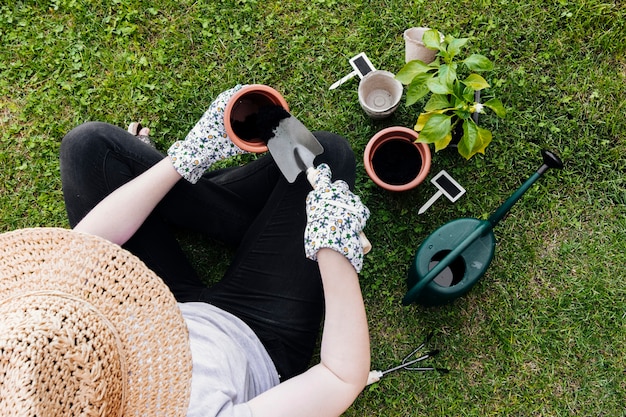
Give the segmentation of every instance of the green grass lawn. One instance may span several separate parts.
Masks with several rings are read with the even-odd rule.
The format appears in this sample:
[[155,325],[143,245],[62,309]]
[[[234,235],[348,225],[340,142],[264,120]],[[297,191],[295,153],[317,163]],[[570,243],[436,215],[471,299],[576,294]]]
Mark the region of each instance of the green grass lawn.
[[[348,137],[359,159],[370,136],[390,125],[413,126],[422,106],[401,107],[389,120],[371,121],[358,106],[356,79],[331,92],[328,86],[351,70],[347,59],[364,50],[377,68],[397,72],[404,64],[403,30],[412,26],[428,26],[453,35],[472,37],[468,50],[490,56],[497,68],[486,77],[509,111],[505,120],[486,116],[480,121],[494,132],[494,140],[485,153],[467,161],[448,149],[433,155],[432,175],[445,168],[468,192],[454,205],[442,197],[422,216],[416,210],[437,190],[428,182],[409,192],[393,194],[377,188],[358,165],[357,190],[373,213],[365,231],[375,247],[366,258],[361,280],[370,320],[373,366],[381,370],[396,364],[434,330],[433,346],[442,350],[432,363],[452,369],[449,374],[397,372],[365,390],[346,416],[626,416],[626,15],[626,4],[617,0],[464,0],[454,1],[216,0],[194,1],[154,0],[52,0],[0,2],[0,231],[33,226],[67,226],[59,176],[58,151],[61,138],[71,128],[87,120],[101,120],[125,127],[136,119],[149,126],[161,151],[187,132],[218,93],[238,83],[264,83],[283,93],[293,113],[311,129],[328,129]],[[439,226],[458,217],[486,218],[540,166],[543,147],[557,152],[566,164],[562,171],[548,171],[523,197],[496,228],[497,251],[487,273],[468,295],[442,307],[401,306],[407,270],[420,243]],[[229,256],[216,248],[207,252],[196,244],[189,249],[209,276],[218,275]],[[218,266],[212,266],[211,256],[218,256]]]

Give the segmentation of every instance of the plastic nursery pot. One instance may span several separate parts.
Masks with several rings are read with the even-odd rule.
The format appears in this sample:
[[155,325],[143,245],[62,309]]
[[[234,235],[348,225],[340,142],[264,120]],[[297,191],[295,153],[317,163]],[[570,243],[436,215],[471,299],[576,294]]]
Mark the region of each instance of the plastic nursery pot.
[[279,92],[269,86],[258,84],[253,84],[245,86],[235,93],[226,105],[224,116],[224,121],[226,132],[231,140],[240,148],[253,153],[262,153],[268,150],[266,143],[259,138],[259,134],[256,129],[256,116],[260,108],[264,106],[282,106],[285,110],[290,111],[286,101]]
[[358,89],[358,95],[359,103],[367,115],[373,119],[382,119],[390,116],[397,108],[400,102],[403,92],[403,86],[390,71],[376,70],[369,73],[361,79]]
[[431,152],[427,144],[414,142],[418,137],[418,133],[406,127],[395,126],[386,128],[375,134],[368,143],[364,152],[364,166],[369,177],[381,188],[391,191],[405,191],[414,188],[424,181],[429,172],[431,164]]
[[409,62],[413,60],[418,59],[428,64],[434,60],[438,51],[427,48],[422,41],[423,34],[431,28],[423,27],[413,27],[404,31],[405,49],[405,62]]

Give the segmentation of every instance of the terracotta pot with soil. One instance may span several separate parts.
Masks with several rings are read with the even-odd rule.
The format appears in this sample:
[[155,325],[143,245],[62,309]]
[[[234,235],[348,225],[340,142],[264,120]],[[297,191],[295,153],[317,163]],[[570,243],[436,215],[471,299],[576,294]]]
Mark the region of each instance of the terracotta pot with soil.
[[369,140],[364,153],[364,164],[367,173],[374,182],[382,188],[392,191],[404,191],[414,188],[424,181],[429,172],[431,164],[431,153],[427,144],[414,142],[418,137],[417,132],[408,128],[396,126],[387,128],[380,131]]
[[226,105],[224,116],[224,122],[226,131],[231,140],[240,148],[253,153],[262,153],[268,150],[266,143],[260,137],[260,133],[258,129],[257,116],[260,108],[271,106],[280,106],[289,112],[288,104],[279,92],[269,86],[258,84],[253,84],[245,86],[234,94]]

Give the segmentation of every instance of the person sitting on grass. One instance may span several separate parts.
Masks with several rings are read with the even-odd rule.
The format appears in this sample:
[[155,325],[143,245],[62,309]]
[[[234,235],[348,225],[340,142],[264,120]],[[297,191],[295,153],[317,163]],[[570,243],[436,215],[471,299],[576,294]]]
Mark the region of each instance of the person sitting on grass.
[[[61,176],[65,203],[73,236],[68,241],[94,236],[137,257],[166,284],[184,321],[183,331],[190,363],[175,367],[164,367],[165,353],[132,364],[143,371],[141,380],[133,379],[132,372],[124,375],[132,392],[157,380],[166,385],[156,392],[145,389],[142,395],[128,395],[114,403],[127,410],[151,410],[157,403],[165,415],[211,416],[340,416],[354,401],[366,384],[371,360],[366,314],[358,279],[363,262],[363,249],[359,237],[370,212],[352,191],[355,180],[355,157],[346,139],[324,131],[313,133],[326,150],[314,160],[319,172],[313,188],[302,174],[292,185],[286,181],[269,153],[243,166],[211,169],[215,162],[243,152],[230,141],[224,130],[224,106],[241,85],[220,94],[185,139],[174,143],[165,155],[126,130],[102,122],[89,122],[72,129],[62,140],[60,155]],[[220,282],[208,287],[188,260],[176,239],[176,230],[191,230],[236,248],[232,261]],[[167,337],[159,327],[159,309],[146,312],[155,322],[146,330],[162,337],[156,342],[161,350],[180,349],[180,328]],[[65,407],[55,415],[78,415],[70,408],[82,404],[77,393],[65,391]],[[166,384],[187,378],[191,394]],[[124,287],[127,274],[120,274],[112,267],[116,285]],[[91,302],[111,290],[105,288],[85,297]],[[320,330],[319,363],[311,365]],[[65,257],[82,262],[70,253],[76,245],[68,244]],[[141,339],[136,337],[121,344],[141,346]],[[138,302],[131,296],[114,307]],[[81,275],[80,285],[91,281]],[[60,379],[65,374],[49,369]],[[21,402],[13,397],[11,408]],[[148,130],[134,131],[144,136]],[[130,260],[118,268],[128,268]],[[173,398],[168,404],[159,399]],[[119,261],[121,253],[112,257]],[[132,291],[143,292],[141,286]]]

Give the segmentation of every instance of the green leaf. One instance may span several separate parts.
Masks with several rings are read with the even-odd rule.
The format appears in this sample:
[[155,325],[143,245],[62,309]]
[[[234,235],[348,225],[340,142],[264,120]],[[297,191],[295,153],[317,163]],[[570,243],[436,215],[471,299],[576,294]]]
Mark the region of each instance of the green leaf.
[[469,159],[476,153],[473,150],[476,143],[478,136],[477,131],[477,127],[474,123],[467,121],[463,121],[463,135],[458,145],[458,151],[464,158]]
[[475,98],[473,89],[468,87],[464,92],[464,93],[462,96],[463,102],[466,104],[474,103],[474,98]]
[[480,147],[476,149],[476,153],[480,153],[484,154],[486,147],[491,143],[492,139],[492,133],[488,130],[479,126],[477,126],[477,131],[479,140],[476,142],[480,142]]
[[453,38],[447,47],[447,51],[450,56],[456,56],[466,44],[467,43],[469,39],[467,38]]
[[414,128],[415,131],[420,132],[430,117],[438,113],[431,112],[427,112],[429,113],[421,113],[418,117],[418,119]]
[[447,85],[450,90],[453,90],[455,81],[457,80],[456,65],[453,65],[444,64],[439,67],[438,77],[441,83]]
[[466,79],[462,81],[464,84],[470,87],[475,90],[481,90],[490,87],[489,83],[481,76],[477,74],[470,74]]
[[[436,113],[430,115],[420,131],[418,142],[433,143],[444,140],[451,131],[451,122],[452,116]],[[421,122],[418,118],[418,124]]]
[[448,99],[448,95],[442,94],[433,94],[429,100],[426,104],[424,108],[425,111],[430,111],[448,109],[453,107]]
[[458,105],[461,100],[464,103],[468,102],[465,98],[466,89],[467,90],[471,90],[471,89],[460,82],[456,82],[454,85],[453,92],[454,98],[455,99],[450,102],[454,101],[454,105]]
[[442,50],[440,39],[440,34],[436,29],[432,29],[425,32],[422,37],[422,41],[427,48],[435,50]]
[[482,104],[484,105],[484,106],[489,108],[494,111],[497,116],[500,117],[505,117],[506,115],[506,110],[501,101],[498,99],[493,98]]
[[407,89],[406,105],[409,106],[413,104],[423,97],[427,95],[430,91],[426,81],[432,79],[432,74],[428,73],[424,73],[416,76],[408,86]]
[[426,85],[422,85],[414,88],[407,91],[406,106],[410,106],[414,104],[429,93],[430,91]]
[[492,135],[489,130],[479,127],[471,120],[466,120],[463,124],[463,131],[464,133],[458,146],[458,151],[464,158],[469,159],[477,153],[483,153],[492,140]]
[[435,77],[427,80],[427,84],[428,88],[432,93],[437,94],[452,94],[453,90],[450,85],[446,84],[444,79],[440,77]]
[[459,119],[464,120],[470,119],[469,118],[473,115],[471,114],[469,106],[465,103],[459,103],[455,108],[454,115],[456,115]]
[[435,151],[437,152],[441,150],[446,148],[450,143],[452,139],[452,132],[450,132],[442,139],[438,141],[434,142],[433,142],[435,146]]
[[462,91],[461,96],[463,99],[465,103],[474,103],[475,101],[475,89],[462,83],[458,83],[464,87]]
[[396,74],[395,78],[403,84],[406,85],[410,84],[411,82],[417,75],[425,73],[433,69],[426,64],[420,60],[412,60],[405,64],[403,68]]
[[482,55],[478,54],[473,54],[469,56],[469,57],[462,61],[470,71],[482,72],[489,71],[493,70],[493,63],[486,57]]

